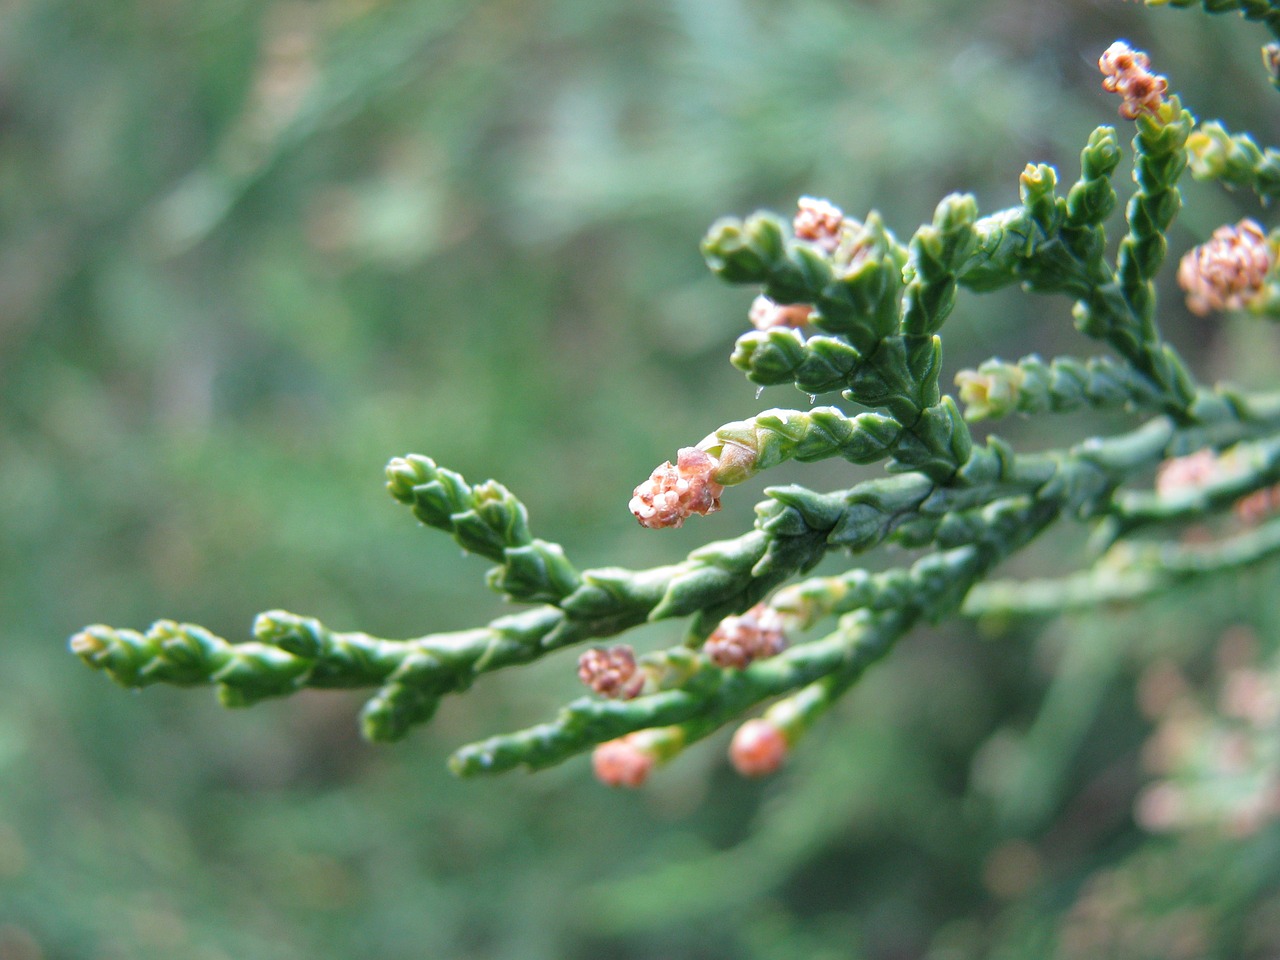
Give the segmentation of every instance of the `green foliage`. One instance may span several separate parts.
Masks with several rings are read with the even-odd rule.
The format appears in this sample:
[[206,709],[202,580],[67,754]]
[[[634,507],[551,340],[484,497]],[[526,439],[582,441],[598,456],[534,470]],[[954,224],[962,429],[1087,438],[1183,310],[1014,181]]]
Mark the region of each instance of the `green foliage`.
[[[1173,223],[1177,149],[1142,170],[1117,264],[1103,242],[1119,140],[1094,134],[1077,183],[1058,196],[1056,177],[1104,108],[1085,64],[1113,35],[1146,28],[1132,9],[1025,5],[1011,27],[995,5],[669,4],[659,10],[562,0],[537,11],[505,4],[131,6],[35,3],[5,13],[6,111],[0,433],[7,707],[0,715],[0,952],[57,956],[1099,956],[1265,956],[1274,951],[1275,826],[1233,835],[1231,803],[1168,826],[1130,819],[1144,780],[1133,757],[1149,726],[1133,709],[1133,680],[1175,661],[1194,700],[1246,668],[1210,665],[1206,642],[1234,622],[1257,632],[1259,672],[1275,663],[1269,527],[1205,547],[1156,540],[1275,482],[1274,403],[1191,379],[1229,369],[1256,387],[1275,369],[1270,331],[1242,320],[1192,326],[1165,289],[1159,261],[1249,211],[1253,199],[1202,188]],[[814,293],[821,335],[752,331],[733,350],[752,384],[865,399],[877,411],[780,407],[738,421],[749,393],[717,367],[741,308],[699,277],[689,241],[725,210],[784,204],[801,189],[881,211],[861,273],[839,278],[777,219],[756,256],[772,293]],[[463,749],[454,762],[468,771],[554,762],[602,739],[661,722],[663,770],[640,797],[592,790],[582,766],[474,786],[438,776],[443,741],[525,721],[574,696],[571,661],[553,651],[633,626],[658,690],[631,702],[577,699],[549,724]],[[723,513],[668,534],[639,532],[620,506],[654,460],[726,420],[703,444],[754,451],[728,481],[776,471],[751,533],[688,553],[697,540],[733,536],[750,522],[751,491],[728,488]],[[92,618],[134,623],[174,609],[227,635],[276,602],[411,641],[385,641],[277,611],[258,617],[249,644],[163,621],[149,632],[90,630],[84,643],[128,684],[214,682],[233,705],[323,687],[228,719],[160,688],[126,701],[71,670],[56,638]],[[742,671],[710,667],[695,649],[723,616],[765,598],[811,626],[838,617],[837,630]],[[768,718],[805,740],[776,788],[723,778],[716,751],[682,748],[769,699]],[[369,466],[407,449],[515,480],[542,541],[511,492],[410,457],[392,464],[391,492],[444,536],[421,542],[370,488]],[[944,387],[961,366],[991,379],[986,414],[1074,412],[1079,419],[1002,422],[1007,443],[970,431]],[[1206,61],[1254,40],[1244,23],[1184,15],[1150,48],[1158,66],[1189,42]],[[1063,560],[1086,553],[1027,541],[1055,516],[1102,516],[1094,542],[1117,545],[1079,578]],[[1150,493],[1144,471],[1206,444],[1232,453],[1200,488]],[[962,184],[995,210],[1027,154],[1041,155],[1007,221],[956,197],[902,245],[884,227],[931,218],[927,203]],[[396,751],[374,751],[350,737],[350,686],[374,686],[364,730],[391,739],[434,714],[443,692],[471,688]],[[1119,356],[1078,359],[1060,301],[999,292],[1012,284],[1082,300],[1076,323]],[[1157,774],[1195,798],[1212,791],[1216,768],[1187,757]],[[495,563],[490,585],[533,608],[510,615],[479,590],[458,545]],[[879,551],[844,572],[822,555],[925,547],[919,558]],[[903,472],[869,479],[846,465],[889,456]],[[1251,104],[1238,74],[1220,78],[1241,112]],[[652,620],[694,616],[684,642]],[[1034,352],[1054,359],[987,366],[986,357]],[[1015,615],[1063,610],[1071,617],[1043,626]],[[1096,602],[1161,595],[1135,611]],[[1266,175],[1236,171],[1223,182],[1254,187]],[[1120,415],[1157,418],[1135,433]],[[963,602],[979,626],[948,617]]]
[[[662,761],[762,702],[789,695],[826,707],[920,618],[939,620],[992,569],[1062,517],[1097,519],[1118,513],[1116,491],[1174,454],[1272,436],[1278,397],[1200,386],[1156,325],[1155,278],[1164,262],[1168,232],[1182,204],[1179,185],[1195,120],[1175,97],[1143,101],[1136,118],[1134,182],[1114,267],[1108,261],[1104,222],[1117,201],[1110,181],[1121,159],[1112,127],[1095,129],[1081,157],[1081,178],[1063,199],[1056,195],[1057,173],[1048,164],[1028,165],[1021,178],[1021,205],[980,219],[973,196],[949,195],[904,247],[874,214],[865,225],[820,202],[802,201],[794,232],[768,213],[716,222],[701,245],[706,262],[721,279],[760,288],[768,304],[803,305],[805,321],[827,333],[816,352],[798,335],[796,371],[800,390],[813,385],[804,358],[844,356],[843,373],[832,384],[847,401],[876,411],[850,416],[837,407],[770,411],[720,427],[698,444],[706,462],[679,460],[679,483],[731,486],[792,459],[806,464],[834,457],[915,474],[926,486],[914,507],[885,514],[876,543],[905,526],[914,546],[942,546],[865,597],[828,637],[756,663],[697,662],[651,676],[655,689],[631,703],[577,700],[553,722],[462,749],[450,764],[460,774],[549,766],[599,744],[648,730],[661,735],[638,754]],[[331,630],[281,611],[258,617],[253,644],[231,645],[199,627],[160,622],[145,635],[96,625],[72,638],[73,652],[123,685],[216,683],[225,705],[245,705],[310,686],[379,686],[364,712],[364,731],[371,739],[394,740],[434,715],[441,695],[467,690],[482,673],[531,661],[568,645],[674,616],[695,616],[686,644],[696,648],[725,617],[769,601],[772,588],[814,568],[832,546],[848,547],[846,510],[806,509],[809,491],[794,486],[782,512],[762,503],[755,533],[695,550],[685,563],[635,572],[616,567],[578,574],[559,545],[531,538],[524,504],[494,481],[475,486],[423,456],[394,459],[387,470],[389,491],[425,524],[448,533],[465,550],[498,563],[487,579],[510,600],[545,605],[474,630],[396,642]],[[1111,378],[1133,384],[1119,394],[1164,414],[1133,432],[1047,455],[1020,455],[996,439],[977,449],[954,401],[940,392],[943,326],[963,285],[987,291],[1016,280],[1031,292],[1069,294],[1079,330],[1112,346],[1124,361]],[[1228,546],[1233,561],[1160,561],[1182,577],[1151,575],[1119,597],[1150,594],[1195,572],[1257,561],[1274,550],[1265,528]],[[996,363],[960,379],[985,386],[973,416],[1012,410],[1034,364],[1011,368]],[[1114,565],[1077,575],[1062,592],[1079,606],[1097,581],[1099,602],[1116,600]],[[984,593],[981,610],[1022,610],[1016,586]],[[1262,491],[1271,478],[1242,464],[1243,494]],[[679,526],[693,509],[682,512],[646,525]],[[819,604],[805,608],[804,627],[822,621]],[[734,356],[751,356],[760,338],[750,335]],[[812,716],[783,700],[783,716]],[[791,745],[805,726],[792,722],[785,731]],[[861,507],[857,487],[837,499]],[[1058,369],[1089,367],[1065,357]],[[695,480],[694,469],[710,469],[710,480]]]

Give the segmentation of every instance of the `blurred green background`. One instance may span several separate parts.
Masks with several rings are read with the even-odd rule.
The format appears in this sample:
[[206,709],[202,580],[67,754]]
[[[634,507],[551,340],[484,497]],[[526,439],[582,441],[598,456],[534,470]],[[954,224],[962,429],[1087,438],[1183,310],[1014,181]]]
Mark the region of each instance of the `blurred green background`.
[[[1055,161],[1069,181],[1089,130],[1118,120],[1093,62],[1120,35],[1148,49],[1192,110],[1275,140],[1277,102],[1258,63],[1262,32],[1240,21],[1099,0],[792,0],[274,0],[3,0],[0,16],[0,950],[2,960],[389,958],[719,960],[723,958],[1273,958],[1280,955],[1280,777],[1275,569],[1262,570],[1140,609],[1040,625],[956,624],[917,632],[809,737],[787,771],[765,783],[742,782],[726,768],[724,736],[689,752],[636,794],[599,788],[583,759],[537,775],[460,783],[442,765],[458,743],[542,719],[576,692],[573,652],[486,680],[397,747],[367,746],[355,733],[359,696],[324,692],[229,714],[205,691],[120,692],[66,653],[66,636],[91,621],[138,627],[171,616],[243,638],[258,610],[280,607],[390,637],[476,625],[501,611],[477,561],[414,523],[382,490],[381,465],[406,451],[426,453],[475,480],[497,476],[526,501],[539,534],[564,542],[578,565],[650,566],[746,528],[761,483],[733,494],[724,513],[661,536],[637,528],[624,503],[652,467],[723,422],[807,399],[778,387],[761,396],[724,362],[751,297],[708,276],[696,243],[715,217],[824,195],[856,216],[875,205],[903,237],[952,189],[974,190],[985,211],[1011,205],[1026,161]],[[964,300],[946,333],[952,370],[994,354],[1081,352],[1065,301],[1008,293]],[[1271,383],[1280,355],[1274,330],[1241,320],[1192,320],[1171,291],[1163,322],[1203,375]],[[1251,198],[1192,186],[1171,254],[1256,208]],[[1039,448],[1124,424],[1120,417],[999,425],[1018,443]],[[1060,569],[1082,538],[1065,532],[1021,562],[1024,571]],[[851,483],[848,465],[826,464],[771,476],[831,489]],[[673,642],[671,625],[638,634],[640,646]]]

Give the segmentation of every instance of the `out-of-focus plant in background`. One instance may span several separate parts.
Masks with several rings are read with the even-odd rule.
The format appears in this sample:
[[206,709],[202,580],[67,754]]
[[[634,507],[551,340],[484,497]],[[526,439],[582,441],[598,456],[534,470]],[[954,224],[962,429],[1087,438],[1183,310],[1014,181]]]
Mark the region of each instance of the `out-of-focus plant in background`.
[[[701,424],[740,417],[753,391],[724,360],[749,304],[706,274],[696,243],[715,217],[820,194],[856,215],[875,205],[904,234],[949,190],[972,189],[986,208],[1009,205],[1027,160],[1072,163],[1083,136],[1115,111],[1097,84],[1096,55],[1119,35],[1145,47],[1191,109],[1274,142],[1278,101],[1252,54],[1266,36],[1241,21],[1098,2],[907,0],[895,4],[724,0],[485,2],[94,3],[16,0],[0,8],[0,819],[0,956],[20,958],[686,958],[1270,957],[1280,950],[1280,828],[1276,826],[1277,596],[1270,567],[1127,611],[1076,615],[1042,628],[993,622],[919,632],[820,728],[785,773],[762,785],[734,778],[716,749],[689,752],[638,795],[600,790],[580,762],[535,777],[459,783],[441,768],[449,745],[541,716],[575,689],[573,653],[486,683],[395,749],[361,743],[345,694],[304,695],[228,716],[209,700],[160,689],[125,699],[65,654],[65,636],[85,622],[142,623],[170,614],[243,637],[256,611],[279,605],[393,637],[473,624],[502,609],[479,582],[483,564],[413,527],[382,490],[382,464],[407,449],[428,452],[471,477],[507,478],[545,530],[584,564],[672,562],[701,540],[744,528],[751,495],[690,531],[645,537],[625,508],[632,484]],[[1073,336],[1066,304],[1010,294],[962,304],[948,331],[949,366],[1055,349]],[[1160,322],[1202,375],[1265,386],[1280,368],[1276,330],[1253,321],[1190,318],[1172,294]],[[1190,187],[1173,254],[1256,210],[1252,197]],[[1030,447],[1056,441],[1042,421],[1000,429]],[[848,486],[846,465],[809,467],[807,485]],[[1033,550],[1024,571],[1053,571],[1054,557]]]

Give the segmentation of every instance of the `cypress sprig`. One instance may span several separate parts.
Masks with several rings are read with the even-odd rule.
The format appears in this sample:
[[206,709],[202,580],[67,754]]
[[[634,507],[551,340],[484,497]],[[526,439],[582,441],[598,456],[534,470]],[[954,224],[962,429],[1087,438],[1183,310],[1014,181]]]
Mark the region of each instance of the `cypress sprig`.
[[581,698],[565,707],[555,721],[510,734],[493,737],[461,748],[450,759],[450,768],[459,775],[500,773],[522,766],[534,770],[559,763],[600,743],[653,727],[680,726],[686,745],[708,735],[766,701],[830,677],[842,693],[866,668],[889,652],[894,643],[920,618],[922,610],[896,611],[861,618],[825,638],[805,644],[742,670],[726,670],[704,689],[666,691],[625,702]]
[[[276,610],[258,616],[251,642],[233,644],[197,626],[160,620],[144,633],[93,625],[71,638],[73,652],[126,687],[214,685],[225,704],[239,706],[309,688],[371,688],[361,721],[370,740],[395,740],[430,718],[445,695],[465,691],[483,675],[659,620],[687,619],[667,649],[616,653],[637,680],[621,693],[585,679],[599,694],[570,702],[551,722],[463,747],[450,763],[461,774],[544,767],[598,746],[596,770],[605,782],[632,784],[726,724],[740,722],[730,757],[745,776],[771,772],[813,724],[917,623],[956,613],[1019,615],[1141,599],[1190,581],[1262,562],[1280,552],[1280,526],[1273,522],[1214,546],[1194,547],[1131,540],[1141,530],[1204,519],[1280,481],[1280,395],[1202,386],[1158,331],[1155,278],[1164,265],[1183,172],[1255,190],[1265,200],[1280,192],[1280,155],[1211,123],[1199,127],[1140,53],[1117,41],[1100,60],[1107,88],[1123,96],[1122,116],[1135,119],[1134,180],[1115,263],[1108,260],[1105,226],[1120,200],[1113,179],[1122,154],[1114,127],[1097,127],[1082,150],[1080,178],[1062,194],[1054,168],[1031,163],[1022,171],[1017,205],[981,217],[972,196],[953,193],[903,245],[875,213],[854,221],[828,202],[804,197],[792,223],[767,213],[716,222],[702,243],[706,263],[723,280],[759,287],[754,330],[739,337],[730,361],[760,386],[791,383],[807,394],[836,394],[860,413],[831,404],[804,410],[772,409],[721,426],[637,487],[632,509],[647,527],[675,526],[718,508],[726,488],[784,462],[839,458],[861,465],[883,463],[891,474],[828,493],[795,484],[767,489],[751,531],[695,549],[681,562],[644,571],[613,567],[577,571],[558,544],[532,537],[524,505],[494,480],[476,484],[422,456],[397,457],[387,468],[387,489],[422,522],[494,564],[488,583],[512,600],[534,605],[474,629],[395,640],[332,630],[316,620]],[[958,374],[959,396],[971,420],[1110,408],[1137,418],[1131,429],[1039,453],[1020,453],[994,435],[976,446],[955,398],[942,390],[942,332],[962,291],[976,294],[1018,283],[1031,292],[1069,296],[1077,329],[1114,350],[1115,357],[991,359]],[[1256,282],[1271,262],[1260,228],[1250,225],[1243,256],[1228,233],[1187,261],[1198,304],[1270,304]],[[1020,584],[988,580],[993,568],[1056,523],[1073,520],[1093,525],[1095,543],[1110,547],[1101,561],[1074,575]],[[856,556],[886,543],[924,551],[914,562],[873,573],[854,565],[840,574],[806,577],[833,551]],[[1219,470],[1172,489],[1164,467],[1156,490],[1140,490],[1163,461],[1198,451],[1217,451]],[[1275,28],[1272,0],[1203,1],[1210,13],[1234,9]],[[767,621],[768,642],[724,656],[727,631]],[[827,635],[809,641],[798,635],[822,625]]]
[[1034,291],[1084,296],[1112,279],[1102,259],[1106,239],[1101,225],[1117,201],[1111,179],[1120,157],[1114,130],[1107,126],[1094,130],[1082,154],[1082,176],[1064,198],[1057,195],[1057,171],[1044,164],[1029,164],[1020,177],[1021,206],[979,219],[974,225],[977,245],[958,273],[958,283],[974,291],[994,290],[1017,282]]
[[1165,235],[1181,207],[1181,195],[1177,185],[1187,161],[1185,146],[1196,119],[1182,108],[1177,98],[1172,97],[1157,116],[1142,114],[1137,119],[1138,132],[1133,141],[1135,153],[1134,180],[1138,187],[1125,210],[1128,232],[1121,241],[1117,258],[1117,272],[1121,290],[1137,323],[1135,334],[1143,345],[1156,343],[1154,278],[1163,264],[1167,246]]
[[1158,116],[1143,114],[1137,117],[1138,132],[1133,141],[1135,153],[1134,181],[1138,185],[1126,208],[1127,234],[1121,239],[1114,276],[1099,262],[1092,271],[1097,279],[1075,306],[1076,325],[1084,334],[1105,341],[1141,374],[1151,379],[1166,395],[1165,409],[1176,416],[1182,415],[1195,396],[1196,385],[1184,361],[1161,339],[1156,322],[1154,277],[1163,264],[1167,246],[1165,235],[1182,204],[1177,183],[1186,166],[1185,145],[1195,120],[1174,97],[1162,106]]
[[1066,577],[1018,581],[989,581],[975,586],[964,602],[961,612],[970,616],[1044,616],[1111,605],[1129,605],[1158,596],[1186,584],[1248,568],[1280,556],[1280,522],[1274,521],[1216,544],[1193,546],[1174,543],[1124,544],[1101,559],[1093,568]]
[[[996,528],[988,518],[1025,495],[1068,515],[1093,516],[1105,510],[1117,485],[1137,471],[1148,469],[1177,444],[1178,433],[1168,421],[1157,420],[1129,434],[1057,452],[1017,456],[995,440],[977,451],[955,486],[941,486],[919,473],[867,482],[841,494],[817,494],[798,487],[770,489],[771,499],[760,506],[756,532],[698,549],[683,563],[646,571],[603,569],[582,572],[582,584],[557,607],[545,606],[495,620],[486,627],[401,641],[331,631],[317,621],[278,611],[261,615],[255,625],[256,642],[233,644],[199,627],[160,621],[145,634],[101,626],[90,627],[71,640],[74,653],[125,686],[215,684],[225,705],[241,706],[306,688],[380,687],[363,712],[364,731],[371,740],[395,740],[431,717],[442,695],[466,690],[483,673],[532,661],[562,647],[617,633],[642,622],[693,615],[692,638],[704,638],[723,616],[746,609],[786,580],[813,567],[832,547],[861,552],[893,536],[912,546],[988,542]],[[1219,426],[1218,437],[1237,439],[1250,431],[1246,424],[1233,421]],[[677,723],[664,714],[655,723]]]
[[1151,491],[1122,491],[1118,493],[1109,511],[1111,520],[1117,525],[1117,535],[1126,534],[1151,525],[1184,523],[1199,520],[1208,514],[1231,507],[1243,498],[1280,482],[1280,438],[1270,437],[1261,441],[1239,443],[1229,448],[1219,459],[1218,469],[1200,484],[1162,493]]
[[773,328],[768,330],[754,330],[743,334],[736,342],[730,361],[735,367],[744,372],[750,381],[761,386],[771,386],[792,383],[804,393],[815,396],[845,389],[864,358],[854,347],[840,338],[820,335],[806,337],[798,330],[787,328]]
[[[879,612],[908,608],[922,603],[924,581],[936,574],[940,557],[969,557],[965,550],[971,547],[998,549],[1002,556],[1010,550],[1020,531],[1013,528],[1026,522],[1034,499],[1025,495],[994,501],[974,511],[965,535],[942,538],[952,552],[938,554],[909,568],[897,568],[875,573],[856,568],[836,576],[812,578],[780,590],[771,602],[774,608],[795,618],[801,629],[808,629],[824,619],[841,616],[860,610]],[[945,514],[942,523],[957,514]],[[951,569],[943,562],[941,569]],[[934,608],[926,604],[926,612]]]
[[729,360],[753,382],[765,387],[790,383],[811,397],[839,390],[847,400],[869,407],[890,409],[900,421],[913,422],[923,409],[939,402],[938,378],[941,367],[941,342],[936,336],[918,337],[892,336],[880,341],[869,358],[840,337],[817,335],[806,337],[799,329],[775,328],[751,331],[739,337]]
[[581,578],[568,561],[560,545],[533,538],[528,529],[527,510],[507,488],[492,480],[471,487],[461,475],[439,467],[428,457],[413,455],[392,459],[387,468],[387,488],[394,498],[410,506],[420,522],[448,533],[463,548],[500,564],[489,573],[489,586],[517,600],[532,602],[557,602],[578,587]]
[[287,695],[306,685],[309,662],[268,644],[252,643],[232,644],[197,625],[160,620],[145,633],[99,625],[89,626],[71,638],[70,647],[86,664],[104,672],[123,686],[137,689],[159,683],[177,686],[216,684],[220,699],[226,706],[244,706],[274,696]]
[[756,213],[744,221],[726,217],[712,226],[702,243],[703,256],[714,274],[731,283],[761,285],[764,294],[779,304],[806,303],[814,306],[813,324],[826,332],[843,335],[862,355],[870,355],[882,339],[898,331],[903,268],[908,255],[873,212],[865,223],[855,225],[844,245],[830,254],[794,237],[782,222],[768,213]]
[[910,258],[903,274],[907,278],[902,317],[902,332],[912,340],[931,337],[938,332],[954,307],[959,272],[977,247],[978,236],[974,226],[978,218],[977,203],[971,195],[950,195],[937,206],[932,224],[920,227],[910,240]]
[[596,744],[645,729],[680,725],[685,745],[711,733],[761,702],[821,681],[832,687],[832,698],[856,682],[869,667],[887,654],[897,640],[922,617],[937,616],[956,604],[979,576],[1049,522],[1054,512],[1051,504],[1026,500],[1010,508],[987,541],[921,559],[910,569],[911,590],[904,591],[905,601],[874,612],[864,607],[824,639],[797,646],[782,654],[740,670],[707,670],[691,688],[658,693],[626,702],[582,698],[567,706],[555,721],[466,746],[454,754],[449,765],[458,774],[500,773],[521,766],[537,769],[555,764]]
[[[695,550],[684,563],[639,572],[613,568],[583,571],[580,586],[557,607],[544,606],[495,620],[485,627],[406,640],[384,640],[361,633],[334,633],[316,620],[278,611],[262,614],[255,624],[256,642],[233,644],[199,627],[160,620],[148,633],[93,626],[72,638],[72,648],[88,665],[101,669],[124,686],[215,684],[224,703],[240,706],[307,687],[332,688],[382,686],[365,711],[365,732],[373,740],[395,740],[431,715],[441,695],[466,690],[483,673],[532,661],[562,647],[617,633],[643,622],[694,615],[691,636],[703,638],[723,616],[746,609],[786,580],[811,568],[832,548],[863,552],[901,530],[903,543],[978,543],[992,536],[991,509],[1001,516],[1022,494],[1070,514],[1094,516],[1109,504],[1111,492],[1125,478],[1156,463],[1176,442],[1177,433],[1168,421],[1156,420],[1132,433],[1062,451],[1016,456],[996,440],[977,451],[961,487],[941,486],[919,473],[866,482],[841,494],[818,494],[796,487],[770,489],[770,500],[760,505],[756,531]],[[1234,422],[1220,436],[1242,436],[1248,428]],[[921,535],[920,520],[925,517],[932,533]]]
[[953,399],[945,396],[940,403],[921,411],[913,411],[909,427],[892,417],[869,412],[851,416],[830,405],[806,411],[775,409],[719,427],[698,445],[715,456],[722,456],[728,447],[747,454],[735,453],[732,473],[718,478],[725,483],[737,483],[758,472],[791,460],[811,462],[838,457],[856,464],[870,464],[892,457],[891,469],[918,470],[939,481],[949,479],[968,459],[973,442]]
[[956,380],[966,419],[973,421],[1003,417],[1012,414],[1069,413],[1086,408],[1101,409],[1122,408],[1130,410],[1156,412],[1163,408],[1164,394],[1146,377],[1127,364],[1108,357],[1095,357],[1085,360],[1064,356],[1055,357],[1048,363],[1038,356],[1030,355],[1012,363],[993,358],[985,361],[975,370],[959,371]]
[[1264,203],[1268,203],[1280,194],[1280,152],[1272,147],[1261,148],[1249,133],[1232,134],[1219,121],[1210,121],[1199,125],[1187,138],[1186,147],[1191,174],[1196,178],[1220,182],[1230,187],[1253,190]]

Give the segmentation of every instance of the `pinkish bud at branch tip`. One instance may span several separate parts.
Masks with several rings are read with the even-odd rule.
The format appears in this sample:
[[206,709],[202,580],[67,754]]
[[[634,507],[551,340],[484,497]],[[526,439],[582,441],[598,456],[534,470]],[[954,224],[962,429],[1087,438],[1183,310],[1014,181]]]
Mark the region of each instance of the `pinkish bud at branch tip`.
[[793,222],[793,232],[796,238],[811,242],[828,253],[834,252],[839,245],[845,220],[843,212],[828,201],[806,196],[799,199],[797,212]]
[[1235,227],[1225,226],[1216,229],[1208,242],[1192,249],[1181,260],[1178,271],[1178,284],[1186,291],[1188,309],[1200,316],[1214,311],[1243,309],[1262,293],[1266,277],[1273,265],[1274,257],[1268,238],[1258,224],[1250,219],[1243,219]]
[[645,682],[645,674],[639,670],[632,648],[628,645],[621,644],[608,648],[593,648],[586,651],[579,657],[578,674],[581,681],[601,696],[617,699],[631,699],[640,694]]
[[642,526],[655,529],[681,526],[686,519],[694,514],[705,515],[719,509],[723,486],[712,478],[720,462],[704,450],[694,447],[685,447],[678,452],[677,464],[673,466],[669,461],[656,468],[649,479],[635,488],[629,507]]
[[637,745],[634,733],[624,737],[596,745],[592,757],[593,770],[597,779],[606,786],[636,788],[642,786],[647,779],[655,763],[654,756]]
[[754,661],[774,656],[783,651],[787,645],[781,614],[769,606],[761,602],[740,616],[730,616],[722,620],[705,642],[704,651],[711,661],[721,668],[744,668]]
[[1164,98],[1168,85],[1165,77],[1149,72],[1150,60],[1144,52],[1133,50],[1126,42],[1118,40],[1103,53],[1098,62],[1100,70],[1105,75],[1101,85],[1108,91],[1120,94],[1124,101],[1119,110],[1122,117],[1133,120],[1143,113],[1158,117],[1160,109],[1166,102]]
[[776,772],[786,760],[790,746],[785,736],[779,728],[765,719],[758,718],[746,721],[735,733],[730,748],[730,759],[737,772],[744,777],[762,777]]
[[1220,467],[1217,455],[1211,449],[1203,449],[1194,453],[1164,461],[1157,469],[1155,484],[1155,491],[1162,496],[1170,496],[1197,489],[1215,480],[1219,475]]
[[762,295],[755,298],[750,309],[749,320],[757,330],[766,330],[776,327],[786,327],[797,328],[808,324],[813,308],[807,304],[781,305]]

